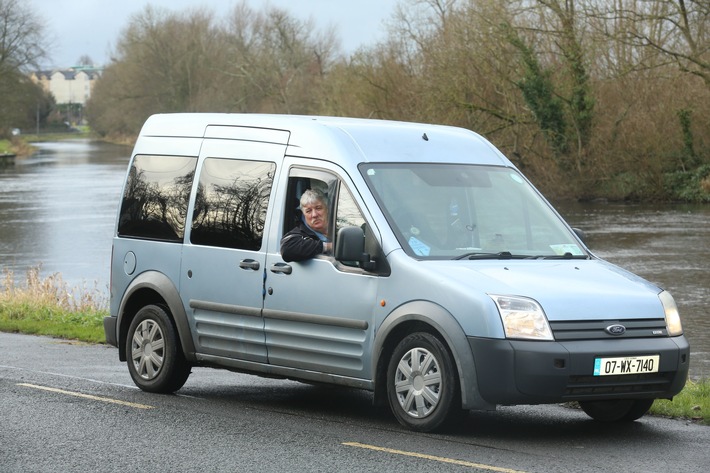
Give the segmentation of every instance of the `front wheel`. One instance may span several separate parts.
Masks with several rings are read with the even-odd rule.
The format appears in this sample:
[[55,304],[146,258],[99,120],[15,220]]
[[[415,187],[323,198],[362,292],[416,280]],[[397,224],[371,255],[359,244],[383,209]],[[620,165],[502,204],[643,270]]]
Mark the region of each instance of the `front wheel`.
[[126,357],[130,374],[136,385],[144,391],[159,393],[171,393],[181,388],[186,381],[190,373],[190,367],[183,356],[177,333],[172,321],[163,307],[156,305],[149,305],[140,309],[132,321],[129,328],[126,343]]
[[387,374],[387,390],[390,407],[398,421],[404,426],[416,431],[429,432],[451,423],[460,412],[460,396],[454,363],[447,349],[439,339],[428,333],[423,332],[412,334],[404,338],[396,347],[389,362]]
[[615,422],[629,422],[637,420],[647,413],[655,399],[640,399],[638,400],[617,400],[595,401],[579,401],[579,405],[588,416],[595,420],[608,423]]

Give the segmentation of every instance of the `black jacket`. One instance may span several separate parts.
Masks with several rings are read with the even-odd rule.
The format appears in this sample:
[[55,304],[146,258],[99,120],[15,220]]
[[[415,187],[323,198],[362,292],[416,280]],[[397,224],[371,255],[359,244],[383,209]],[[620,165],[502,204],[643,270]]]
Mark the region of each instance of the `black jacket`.
[[283,258],[286,262],[306,260],[323,253],[324,248],[323,243],[313,231],[302,222],[299,225],[284,235],[281,241],[281,253]]

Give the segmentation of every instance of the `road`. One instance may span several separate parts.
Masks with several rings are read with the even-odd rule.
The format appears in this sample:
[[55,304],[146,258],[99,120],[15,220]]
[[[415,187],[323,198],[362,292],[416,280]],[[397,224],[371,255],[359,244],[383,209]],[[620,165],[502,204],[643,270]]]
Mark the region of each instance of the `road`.
[[268,379],[197,367],[184,387],[175,396],[144,393],[133,385],[125,365],[119,362],[116,348],[31,336],[0,333],[0,472],[126,472],[139,471],[204,472],[412,472],[425,471],[478,472],[710,472],[710,428],[683,421],[648,416],[626,425],[600,425],[578,410],[556,405],[503,407],[495,412],[472,412],[463,428],[444,434],[425,434],[410,432],[400,426],[386,409],[373,408],[369,392],[309,385],[291,381]]

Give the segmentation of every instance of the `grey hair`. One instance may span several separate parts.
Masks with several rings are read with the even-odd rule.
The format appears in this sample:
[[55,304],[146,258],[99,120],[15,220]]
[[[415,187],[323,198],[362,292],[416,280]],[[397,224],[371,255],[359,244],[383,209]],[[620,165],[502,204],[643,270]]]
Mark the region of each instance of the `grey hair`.
[[327,208],[327,199],[324,193],[317,189],[308,189],[304,191],[300,198],[300,204],[302,208],[305,205],[312,205],[319,201]]

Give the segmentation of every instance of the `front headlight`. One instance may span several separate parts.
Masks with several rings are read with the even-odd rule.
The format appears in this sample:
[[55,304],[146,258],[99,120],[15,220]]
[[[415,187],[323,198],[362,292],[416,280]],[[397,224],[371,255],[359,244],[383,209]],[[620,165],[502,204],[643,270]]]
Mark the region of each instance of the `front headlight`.
[[540,305],[534,300],[522,297],[514,296],[490,295],[497,307],[504,327],[506,338],[519,339],[548,340],[554,340],[548,321]]
[[678,310],[675,302],[671,294],[667,291],[663,291],[658,296],[664,309],[665,315],[665,319],[669,336],[678,336],[683,334],[682,326]]

